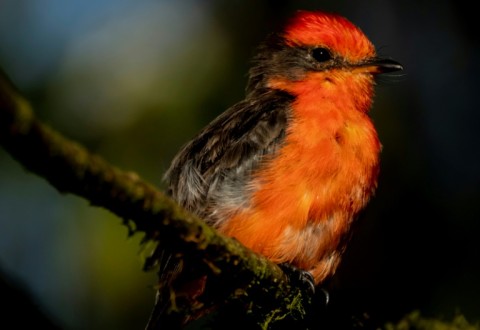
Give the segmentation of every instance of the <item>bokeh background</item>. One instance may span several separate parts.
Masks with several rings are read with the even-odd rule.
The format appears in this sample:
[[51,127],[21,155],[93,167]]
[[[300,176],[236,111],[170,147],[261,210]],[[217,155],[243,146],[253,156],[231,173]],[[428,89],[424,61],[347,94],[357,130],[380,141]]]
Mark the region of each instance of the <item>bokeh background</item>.
[[[134,171],[162,189],[161,178],[175,152],[204,125],[226,108],[242,98],[249,61],[256,45],[287,16],[297,9],[321,9],[340,13],[359,25],[375,44],[380,53],[400,61],[405,67],[403,74],[380,81],[372,114],[383,144],[381,177],[376,197],[368,207],[333,285],[333,300],[336,292],[347,297],[358,308],[392,321],[417,308],[425,315],[449,318],[460,311],[472,322],[480,321],[480,158],[479,99],[480,53],[474,10],[462,1],[263,1],[63,0],[0,0],[0,65],[30,100],[40,118],[67,136],[78,141],[121,168]],[[127,237],[127,230],[115,216],[75,196],[60,194],[42,179],[27,172],[0,148],[0,270],[13,282],[24,288],[55,323],[65,329],[143,329],[153,303],[155,274],[142,272],[141,236]]]

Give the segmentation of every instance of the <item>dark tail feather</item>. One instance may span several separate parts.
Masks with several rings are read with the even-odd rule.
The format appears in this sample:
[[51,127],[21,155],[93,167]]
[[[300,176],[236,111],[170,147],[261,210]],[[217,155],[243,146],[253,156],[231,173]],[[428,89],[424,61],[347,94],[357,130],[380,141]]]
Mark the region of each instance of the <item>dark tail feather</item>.
[[181,260],[163,250],[157,249],[150,258],[150,264],[158,264],[158,277],[159,281],[157,286],[157,290],[154,307],[147,324],[144,330],[169,329],[181,329],[183,323],[180,317],[171,312],[175,309],[172,304],[176,300],[170,295],[174,294],[173,287],[175,280],[181,272],[182,264]]
[[199,278],[191,275],[196,273],[188,269],[182,258],[169,254],[164,251],[156,251],[159,268],[159,282],[155,300],[155,304],[147,324],[145,330],[182,329],[187,323],[204,315],[204,306],[200,301],[202,296],[205,292],[206,275]]

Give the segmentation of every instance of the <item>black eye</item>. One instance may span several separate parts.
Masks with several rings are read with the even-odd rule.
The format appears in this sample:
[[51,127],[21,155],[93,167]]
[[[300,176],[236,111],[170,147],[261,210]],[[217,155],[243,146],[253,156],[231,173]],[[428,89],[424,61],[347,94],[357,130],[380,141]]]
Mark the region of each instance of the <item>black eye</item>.
[[311,54],[314,59],[319,62],[324,62],[329,60],[333,57],[328,49],[319,47],[320,48],[316,48],[312,49]]

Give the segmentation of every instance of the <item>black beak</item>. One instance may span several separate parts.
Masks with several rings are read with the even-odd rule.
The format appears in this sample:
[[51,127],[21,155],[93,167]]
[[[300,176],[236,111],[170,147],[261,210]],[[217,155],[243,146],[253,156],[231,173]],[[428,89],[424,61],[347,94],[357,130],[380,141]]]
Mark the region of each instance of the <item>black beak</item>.
[[388,73],[403,70],[403,66],[399,63],[395,61],[390,59],[380,58],[374,58],[369,61],[360,65],[361,66],[368,67],[372,67],[376,68],[375,72],[374,73],[380,74],[384,73]]

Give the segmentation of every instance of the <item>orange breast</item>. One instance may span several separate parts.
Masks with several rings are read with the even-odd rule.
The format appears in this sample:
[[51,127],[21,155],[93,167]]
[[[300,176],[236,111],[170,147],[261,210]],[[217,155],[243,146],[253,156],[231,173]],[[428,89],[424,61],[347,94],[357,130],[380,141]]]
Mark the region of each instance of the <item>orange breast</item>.
[[316,90],[309,93],[310,83],[318,87],[318,82],[309,80],[294,87],[302,91],[294,90],[298,96],[293,106],[293,117],[289,125],[284,146],[275,157],[267,162],[253,177],[251,182],[254,191],[250,207],[243,210],[227,221],[219,228],[221,232],[236,238],[248,247],[277,263],[287,262],[312,273],[318,284],[335,271],[343,249],[342,240],[349,230],[353,218],[366,204],[376,185],[380,145],[374,128],[367,114],[359,109],[354,100],[347,98],[340,99],[331,97],[331,91],[327,89],[327,95]]

